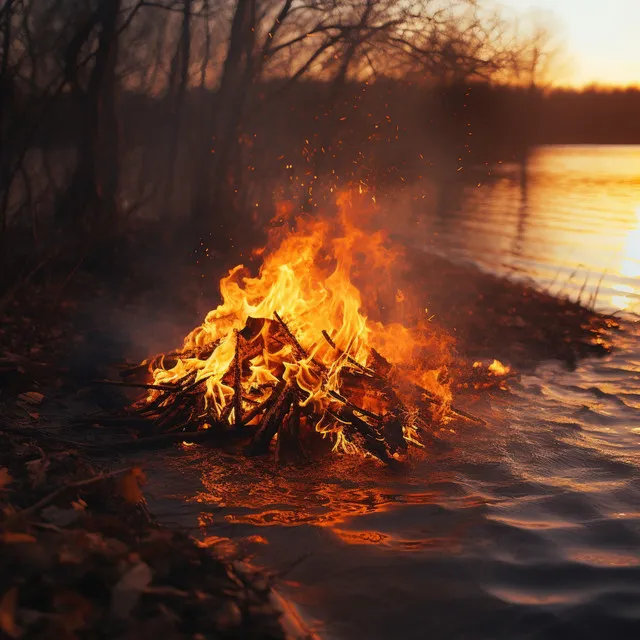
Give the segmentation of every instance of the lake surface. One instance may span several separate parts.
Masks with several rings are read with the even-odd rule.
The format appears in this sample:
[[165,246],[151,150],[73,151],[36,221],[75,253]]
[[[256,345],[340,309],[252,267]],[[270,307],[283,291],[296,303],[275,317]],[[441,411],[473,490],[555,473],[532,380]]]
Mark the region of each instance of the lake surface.
[[[511,391],[488,396],[471,409],[488,420],[488,427],[464,427],[431,448],[402,473],[391,473],[371,461],[337,456],[311,468],[275,468],[271,460],[246,460],[195,446],[162,454],[147,463],[151,508],[162,520],[192,527],[196,535],[212,543],[229,539],[254,555],[254,562],[278,573],[278,588],[293,601],[320,637],[347,639],[548,639],[599,638],[635,639],[640,637],[640,330],[630,319],[613,339],[617,350],[603,359],[582,361],[573,373],[554,362],[546,362],[511,385]],[[581,296],[592,297],[604,272],[596,302],[598,308],[633,311],[640,297],[640,148],[543,148],[533,154],[524,199],[517,169],[508,168],[490,185],[471,188],[453,205],[422,221],[412,241],[500,272],[532,278],[542,285],[577,298],[587,274],[591,274]]]
[[479,175],[477,183],[461,192],[457,188],[440,194],[435,216],[429,216],[423,221],[425,245],[438,249],[447,255],[470,259],[487,269],[501,273],[532,278],[543,287],[557,294],[595,301],[597,308],[608,311],[624,310],[640,312],[640,146],[549,146],[536,149],[531,156],[524,181],[518,165],[500,165],[492,171],[492,177]]

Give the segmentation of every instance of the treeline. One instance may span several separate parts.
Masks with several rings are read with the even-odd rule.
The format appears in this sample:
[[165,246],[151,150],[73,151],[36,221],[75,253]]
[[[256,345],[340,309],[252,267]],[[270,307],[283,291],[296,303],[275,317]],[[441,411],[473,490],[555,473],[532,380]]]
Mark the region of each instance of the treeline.
[[542,144],[640,144],[640,88],[608,89],[589,88],[581,91],[557,89],[548,93],[542,102],[539,117],[539,128],[535,141]]
[[[68,254],[119,242],[142,214],[168,220],[181,217],[196,237],[227,247],[236,230],[262,226],[277,197],[293,197],[303,209],[312,209],[338,184],[362,179],[379,188],[403,184],[430,174],[443,177],[460,174],[475,165],[521,155],[535,140],[535,105],[546,100],[535,87],[549,61],[548,34],[535,24],[526,29],[504,20],[489,1],[472,0],[164,0],[6,0],[0,8],[0,235],[3,259],[14,244],[7,240],[12,229],[29,229],[37,254],[58,241]],[[517,84],[520,90],[494,88],[503,83]]]

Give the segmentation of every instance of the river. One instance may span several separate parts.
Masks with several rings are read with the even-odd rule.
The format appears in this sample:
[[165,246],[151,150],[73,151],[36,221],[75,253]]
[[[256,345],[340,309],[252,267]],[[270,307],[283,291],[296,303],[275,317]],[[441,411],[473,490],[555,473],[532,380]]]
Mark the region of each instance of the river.
[[509,393],[495,395],[478,409],[490,426],[461,429],[400,473],[392,473],[371,461],[338,456],[312,468],[275,468],[271,460],[248,460],[195,446],[168,452],[148,463],[150,509],[163,521],[191,527],[196,535],[211,544],[239,546],[253,555],[255,563],[279,574],[278,588],[294,603],[315,632],[323,638],[488,639],[640,638],[640,333],[631,316],[640,301],[640,147],[544,147],[533,153],[524,185],[516,167],[504,167],[490,182],[470,187],[435,215],[421,218],[421,231],[412,234],[411,241],[491,270],[533,280],[557,294],[590,300],[601,310],[625,312],[629,317],[613,338],[616,350],[605,358],[582,361],[572,373],[556,362],[544,362],[512,384]]

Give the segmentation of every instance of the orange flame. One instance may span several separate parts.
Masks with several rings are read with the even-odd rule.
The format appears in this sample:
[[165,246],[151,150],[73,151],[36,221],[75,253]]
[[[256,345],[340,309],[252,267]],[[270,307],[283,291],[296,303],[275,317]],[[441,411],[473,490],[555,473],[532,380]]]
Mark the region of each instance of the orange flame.
[[[221,304],[208,313],[203,323],[187,335],[176,362],[166,369],[162,359],[152,362],[154,384],[174,384],[190,374],[195,375],[195,382],[205,380],[204,405],[210,415],[233,423],[235,418],[234,389],[227,372],[232,369],[239,333],[253,318],[271,321],[279,314],[299,345],[268,340],[269,323],[264,322],[259,334],[264,338],[264,348],[250,360],[250,374],[242,380],[242,392],[260,401],[269,395],[264,389],[282,380],[296,386],[302,407],[313,408],[313,415],[321,416],[313,426],[317,432],[334,437],[334,448],[352,452],[358,447],[341,436],[343,425],[328,409],[341,389],[344,367],[370,367],[376,350],[393,366],[389,373],[400,390],[398,394],[415,395],[415,389],[403,389],[402,382],[414,382],[438,399],[438,417],[444,417],[451,398],[447,377],[448,339],[436,335],[426,322],[412,328],[396,322],[387,323],[369,318],[366,310],[379,311],[378,297],[388,288],[390,304],[406,305],[405,291],[392,286],[391,271],[399,254],[383,232],[366,230],[372,208],[371,199],[354,192],[345,192],[337,198],[337,213],[332,217],[317,218],[309,216],[293,221],[291,203],[280,204],[271,229],[271,237],[258,276],[253,278],[241,264],[232,269],[220,282]],[[385,412],[379,398],[364,395],[357,400],[363,409]],[[418,444],[417,429],[407,419],[404,426],[404,438]],[[151,391],[148,399],[156,399],[159,393]]]

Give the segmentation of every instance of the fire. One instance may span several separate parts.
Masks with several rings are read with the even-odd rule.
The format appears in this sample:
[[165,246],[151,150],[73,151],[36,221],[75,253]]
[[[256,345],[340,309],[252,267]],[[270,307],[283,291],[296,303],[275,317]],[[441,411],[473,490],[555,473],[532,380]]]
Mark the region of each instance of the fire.
[[[171,356],[158,356],[150,365],[155,387],[145,401],[161,406],[172,403],[172,396],[163,394],[162,388],[173,385],[196,390],[201,404],[190,416],[202,425],[224,427],[259,425],[271,419],[292,423],[295,418],[297,428],[332,438],[333,448],[348,452],[365,451],[384,458],[379,444],[394,427],[401,433],[402,445],[390,447],[390,455],[408,443],[420,444],[419,431],[425,427],[425,406],[429,421],[446,420],[452,410],[447,368],[450,341],[429,328],[429,324],[388,322],[370,317],[380,309],[379,297],[385,297],[405,309],[405,291],[392,286],[392,270],[400,255],[383,232],[366,230],[373,204],[360,194],[347,192],[337,198],[337,212],[331,217],[307,217],[293,221],[290,203],[280,205],[258,276],[253,276],[240,264],[220,281],[221,304],[208,313],[203,323],[186,336],[183,347]],[[274,418],[272,414],[285,396],[288,408]],[[260,418],[260,407],[268,418]]]

